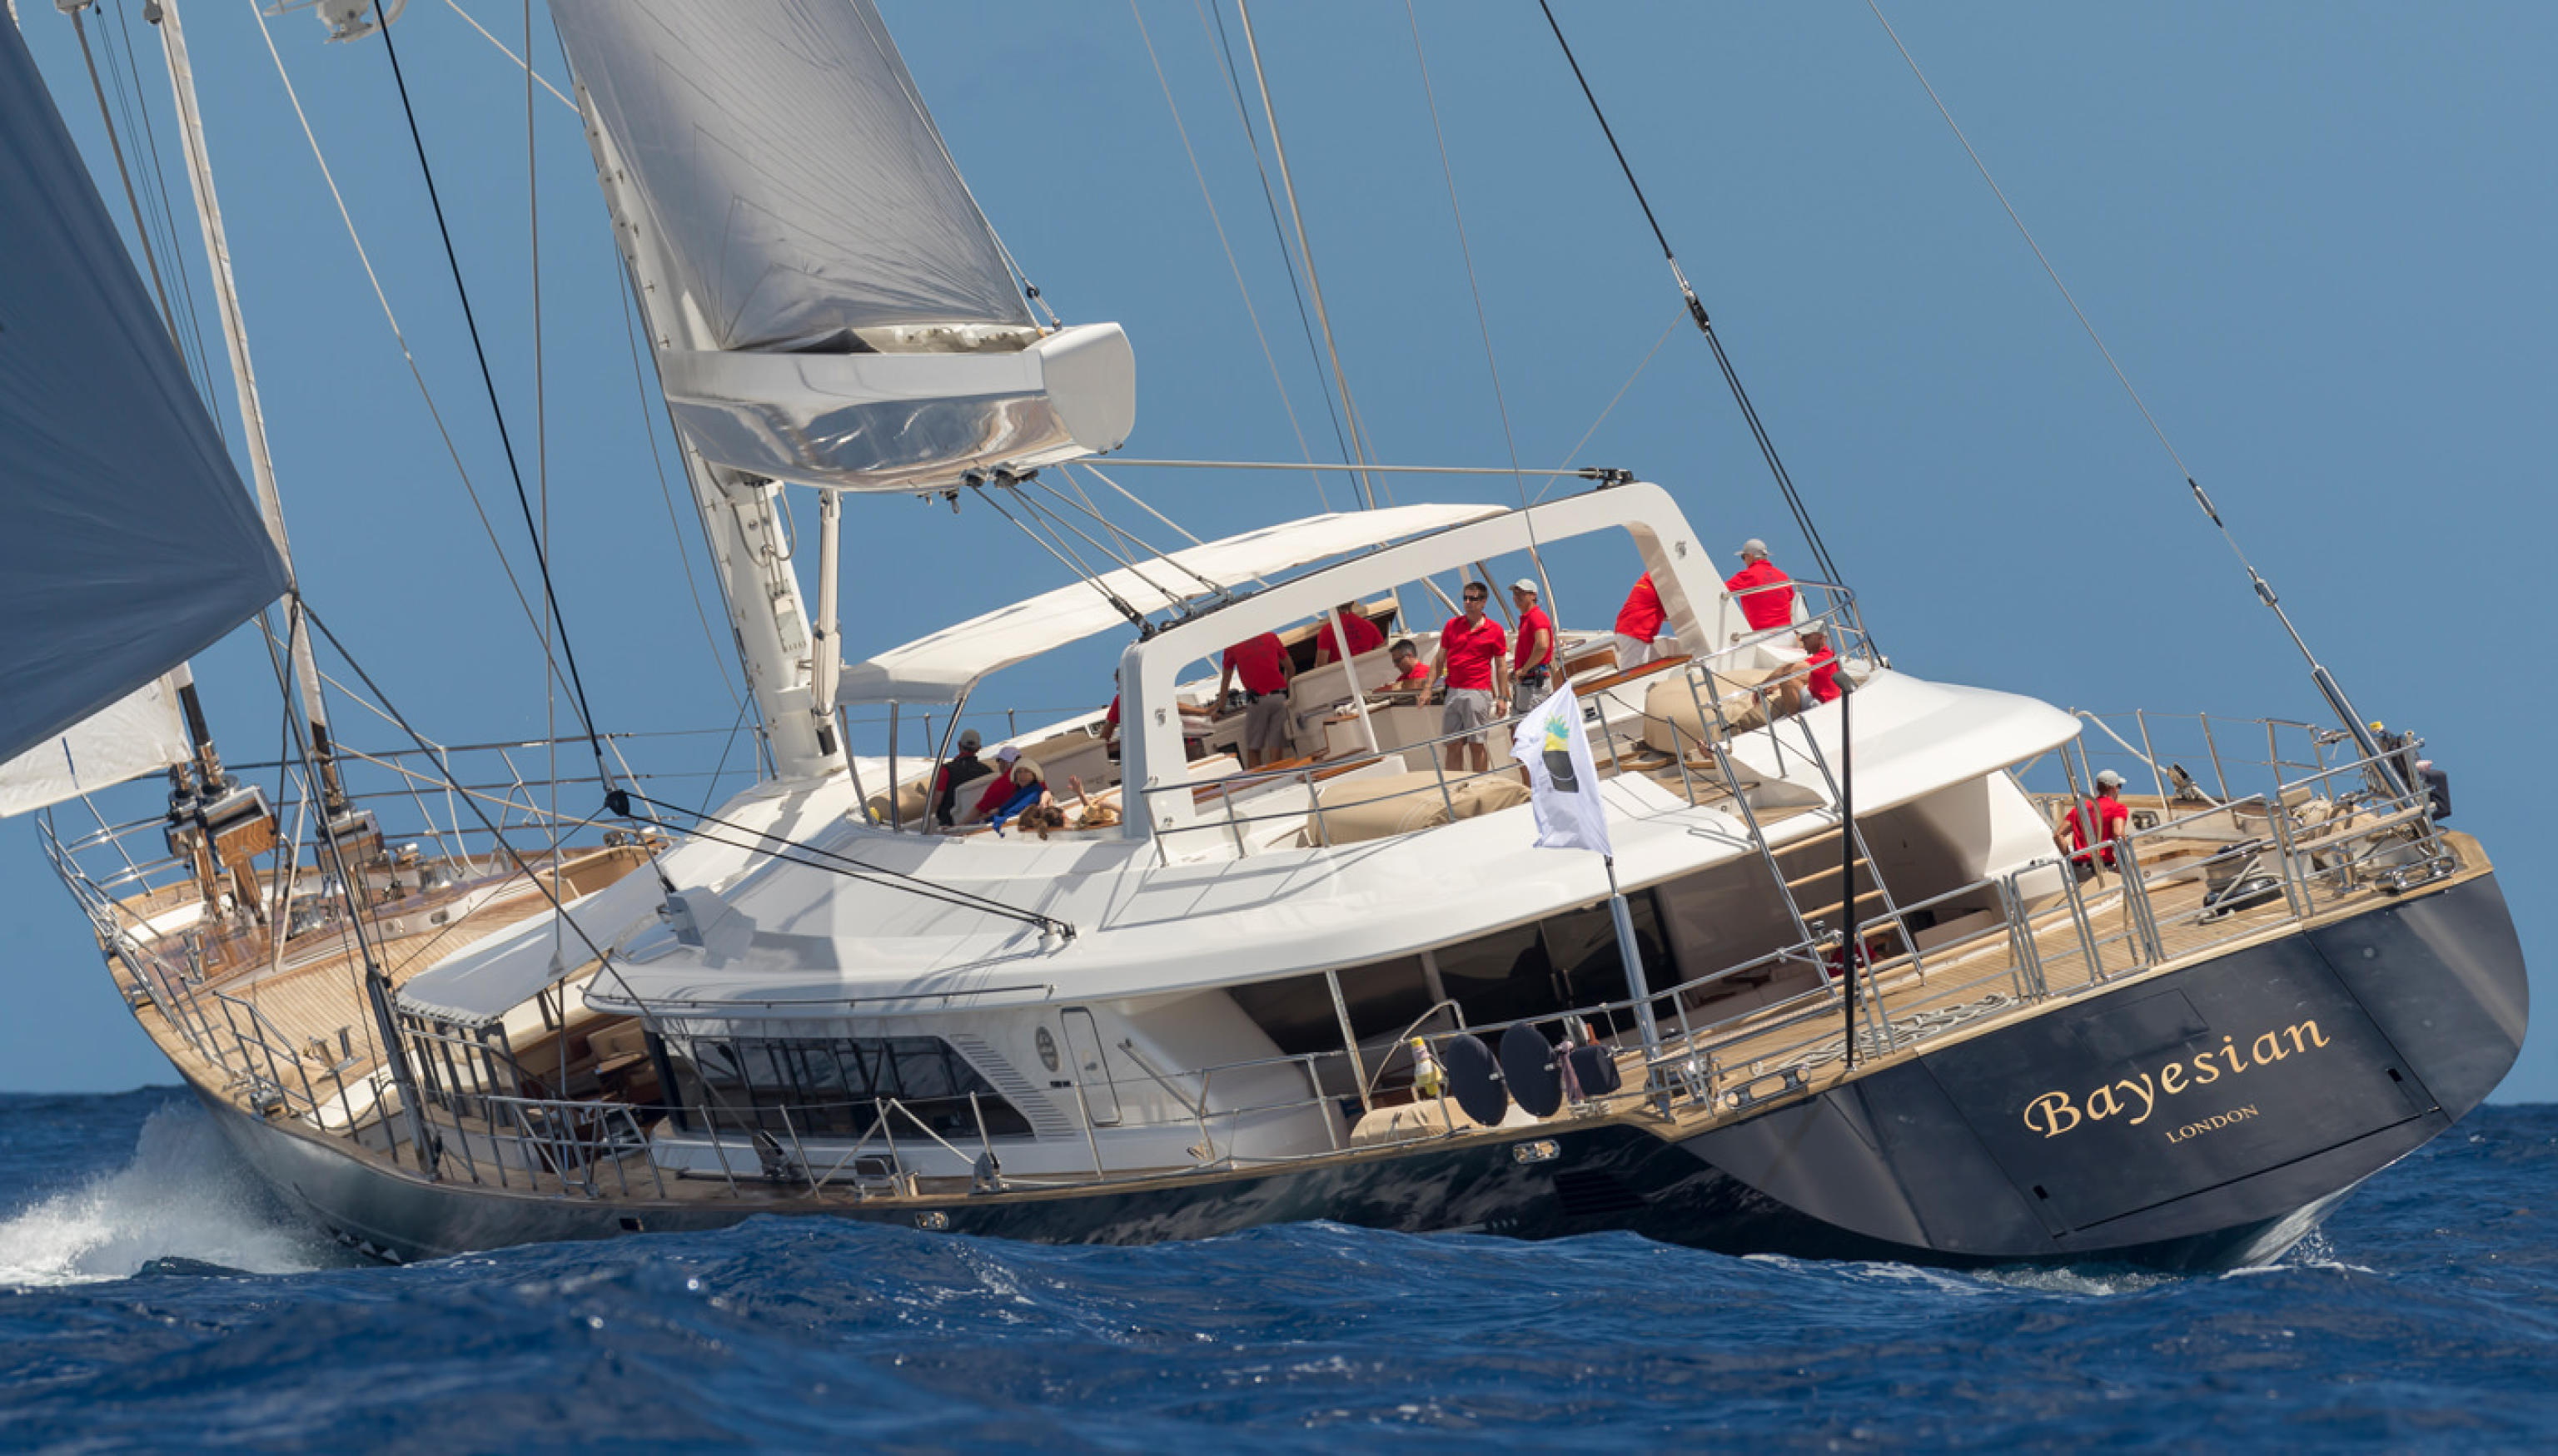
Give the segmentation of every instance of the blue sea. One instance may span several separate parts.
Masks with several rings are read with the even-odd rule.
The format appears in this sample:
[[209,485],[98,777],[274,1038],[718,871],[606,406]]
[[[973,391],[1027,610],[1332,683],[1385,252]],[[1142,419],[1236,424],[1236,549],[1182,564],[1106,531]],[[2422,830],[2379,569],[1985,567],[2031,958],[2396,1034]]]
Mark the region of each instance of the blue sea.
[[206,1117],[179,1093],[156,1089],[115,1096],[0,1096],[0,1447],[71,1450],[1003,1449],[1049,1447],[1164,1452],[2145,1446],[2552,1450],[2558,1428],[2558,1106],[2490,1107],[2366,1186],[2280,1266],[2212,1277],[2100,1268],[1984,1273],[1716,1257],[1619,1235],[1540,1244],[1300,1226],[1149,1249],[1052,1249],[812,1221],[497,1252],[400,1268],[364,1265],[294,1224],[228,1158]]

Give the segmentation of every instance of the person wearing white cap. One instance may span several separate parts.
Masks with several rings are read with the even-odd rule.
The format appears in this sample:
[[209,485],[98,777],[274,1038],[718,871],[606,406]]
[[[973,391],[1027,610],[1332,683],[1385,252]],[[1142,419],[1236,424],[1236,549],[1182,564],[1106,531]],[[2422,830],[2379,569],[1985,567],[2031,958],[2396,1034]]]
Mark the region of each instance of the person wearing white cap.
[[953,826],[957,805],[957,794],[960,786],[988,774],[991,770],[977,756],[983,742],[979,732],[972,728],[961,731],[954,755],[935,774],[932,813],[935,824],[945,828]]
[[[2116,868],[2114,845],[2122,836],[2131,816],[2119,798],[2124,776],[2110,768],[2095,775],[2096,797],[2072,808],[2063,818],[2073,870],[2081,880],[2094,877],[2099,860],[2104,869]],[[2089,824],[2095,825],[2094,839],[2101,843],[2092,860],[2088,852],[2090,845]],[[2056,844],[2061,843],[2062,833],[2056,831]]]
[[1516,637],[1511,676],[1515,685],[1511,705],[1512,716],[1519,716],[1550,694],[1557,645],[1551,616],[1538,604],[1538,584],[1531,578],[1521,578],[1510,589],[1517,614]]
[[1772,564],[1765,542],[1755,537],[1745,542],[1738,554],[1745,565],[1724,584],[1738,600],[1750,629],[1756,632],[1780,627],[1794,619],[1795,592],[1789,576]]
[[977,798],[977,811],[969,815],[969,823],[982,824],[988,814],[995,814],[1016,791],[1013,775],[1023,767],[1028,767],[1034,775],[1039,775],[1039,765],[1021,757],[1021,749],[1010,744],[995,749],[995,778]]

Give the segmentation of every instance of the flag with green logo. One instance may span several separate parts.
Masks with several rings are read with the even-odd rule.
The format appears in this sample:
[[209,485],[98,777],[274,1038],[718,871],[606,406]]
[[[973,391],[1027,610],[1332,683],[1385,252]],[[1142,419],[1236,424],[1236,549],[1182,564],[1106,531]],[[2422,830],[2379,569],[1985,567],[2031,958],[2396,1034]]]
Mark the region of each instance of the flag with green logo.
[[1514,732],[1512,752],[1529,774],[1537,847],[1587,850],[1606,856],[1612,854],[1595,766],[1584,729],[1581,706],[1567,683],[1524,715]]

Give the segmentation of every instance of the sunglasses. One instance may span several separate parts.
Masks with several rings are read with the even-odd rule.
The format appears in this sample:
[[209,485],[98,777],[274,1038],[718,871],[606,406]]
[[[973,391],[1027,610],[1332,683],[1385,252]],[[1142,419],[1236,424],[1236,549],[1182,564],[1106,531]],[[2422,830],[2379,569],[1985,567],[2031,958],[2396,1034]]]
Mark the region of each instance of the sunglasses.
[[1471,592],[1464,594],[1464,599],[1468,601],[1482,601],[1487,599],[1487,594]]

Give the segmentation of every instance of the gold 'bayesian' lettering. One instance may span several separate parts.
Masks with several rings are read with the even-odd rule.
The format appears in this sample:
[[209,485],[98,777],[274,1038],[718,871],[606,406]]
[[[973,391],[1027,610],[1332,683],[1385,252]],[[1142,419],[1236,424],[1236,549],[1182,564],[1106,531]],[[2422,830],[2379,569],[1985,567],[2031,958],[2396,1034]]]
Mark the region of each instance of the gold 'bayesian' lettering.
[[[2077,1095],[2059,1090],[2046,1092],[2032,1100],[2023,1111],[2025,1126],[2047,1138],[2060,1136],[2086,1124],[2122,1119],[2129,1126],[2147,1124],[2163,1100],[2203,1086],[2329,1045],[2330,1039],[2313,1019],[2257,1035],[2243,1049],[2235,1036],[2224,1036],[2222,1047],[2103,1084]],[[2165,1134],[2173,1143],[2258,1116],[2252,1104],[2179,1126]]]

